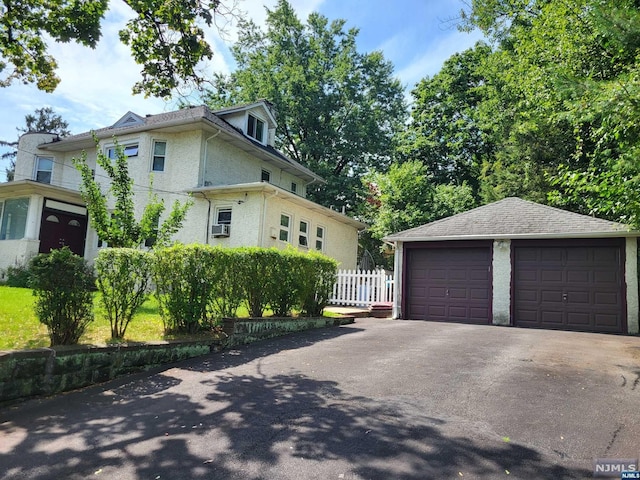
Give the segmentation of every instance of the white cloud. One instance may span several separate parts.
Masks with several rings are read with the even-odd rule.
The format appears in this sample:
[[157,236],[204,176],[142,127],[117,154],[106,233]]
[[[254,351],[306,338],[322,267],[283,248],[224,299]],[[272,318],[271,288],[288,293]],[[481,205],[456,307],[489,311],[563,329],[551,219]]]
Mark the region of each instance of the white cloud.
[[[413,88],[419,80],[427,76],[432,76],[439,72],[444,62],[455,53],[463,51],[474,46],[477,41],[482,40],[483,36],[481,32],[476,30],[476,31],[469,33],[454,31],[447,35],[437,37],[434,43],[427,45],[408,63],[401,67],[397,74],[401,81],[407,86],[409,90]],[[387,43],[392,47],[403,44],[403,39],[394,37]]]

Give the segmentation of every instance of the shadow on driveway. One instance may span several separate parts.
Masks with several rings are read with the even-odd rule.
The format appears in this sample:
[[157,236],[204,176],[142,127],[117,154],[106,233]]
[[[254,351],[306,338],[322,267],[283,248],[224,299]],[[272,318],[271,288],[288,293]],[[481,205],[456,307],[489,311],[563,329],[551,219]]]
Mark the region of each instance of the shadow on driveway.
[[192,479],[351,478],[421,480],[428,478],[540,478],[569,479],[590,477],[591,471],[569,471],[531,449],[495,438],[467,436],[463,427],[458,436],[443,433],[449,421],[431,418],[407,406],[383,405],[372,399],[349,395],[335,382],[315,379],[301,374],[261,375],[259,363],[256,375],[232,373],[232,368],[253,360],[357,331],[351,327],[294,335],[245,347],[221,356],[212,354],[198,361],[193,359],[173,367],[183,379],[161,372],[148,376],[142,375],[45,400],[33,401],[0,414],[0,473],[2,479],[118,478],[123,479]]

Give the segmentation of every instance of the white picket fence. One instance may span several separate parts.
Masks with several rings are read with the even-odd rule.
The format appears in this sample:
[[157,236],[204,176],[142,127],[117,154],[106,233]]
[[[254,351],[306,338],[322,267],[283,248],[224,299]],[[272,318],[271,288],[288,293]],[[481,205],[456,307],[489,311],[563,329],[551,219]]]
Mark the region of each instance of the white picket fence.
[[336,283],[334,286],[332,298],[328,302],[337,305],[368,306],[374,303],[393,302],[393,291],[394,279],[392,275],[383,270],[364,271],[356,270],[339,270]]

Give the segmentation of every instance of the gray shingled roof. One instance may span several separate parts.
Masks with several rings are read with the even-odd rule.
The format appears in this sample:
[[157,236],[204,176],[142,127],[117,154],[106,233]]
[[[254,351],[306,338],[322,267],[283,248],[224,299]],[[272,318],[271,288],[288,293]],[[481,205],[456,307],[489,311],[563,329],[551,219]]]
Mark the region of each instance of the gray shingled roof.
[[632,236],[638,236],[638,232],[632,232],[626,225],[584,215],[574,213],[513,197],[511,197],[446,218],[411,229],[387,236],[385,241],[423,241],[510,238],[558,238]]
[[312,178],[316,181],[325,182],[319,175],[287,156],[271,146],[262,144],[249,137],[205,106],[201,105],[180,109],[176,111],[168,112],[142,117],[142,123],[113,127],[115,126],[106,127],[54,140],[53,142],[40,145],[39,148],[61,151],[88,148],[94,145],[93,140],[94,133],[100,140],[115,136],[181,125],[186,125],[206,120],[238,141],[252,146],[259,151],[262,151],[286,164],[296,171]]

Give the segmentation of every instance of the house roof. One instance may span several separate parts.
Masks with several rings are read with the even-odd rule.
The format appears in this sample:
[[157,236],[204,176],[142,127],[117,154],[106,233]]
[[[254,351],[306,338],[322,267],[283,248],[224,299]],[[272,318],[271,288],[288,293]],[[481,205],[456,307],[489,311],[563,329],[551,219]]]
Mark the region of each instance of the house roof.
[[627,225],[575,213],[528,201],[515,197],[511,197],[449,217],[414,228],[387,236],[384,240],[390,242],[405,242],[428,241],[526,238],[582,238],[605,237],[639,236],[640,232],[633,232]]
[[67,201],[73,203],[84,204],[82,197],[79,191],[42,183],[30,180],[16,180],[16,181],[0,183],[0,199],[21,197],[36,194],[40,194],[49,198]]
[[[123,135],[133,134],[151,130],[156,131],[177,132],[191,130],[196,125],[213,133],[219,132],[224,136],[226,141],[243,150],[248,152],[269,163],[274,163],[283,170],[301,177],[310,182],[326,183],[321,177],[299,163],[283,154],[271,146],[262,144],[245,135],[242,131],[236,128],[205,106],[201,105],[144,117],[129,112],[112,126],[61,138],[56,138],[52,142],[39,145],[40,149],[46,150],[68,152],[78,150],[94,148],[93,134],[100,140]],[[128,122],[123,120],[129,118],[140,118],[142,122]],[[257,106],[260,102],[249,105]]]
[[264,192],[276,195],[278,198],[282,198],[311,210],[320,212],[325,216],[360,230],[366,229],[368,225],[355,219],[334,210],[327,208],[267,182],[253,182],[251,183],[201,187],[189,190],[188,193],[198,193],[204,195],[208,198],[212,198],[216,195],[235,193],[241,194],[247,192]]

